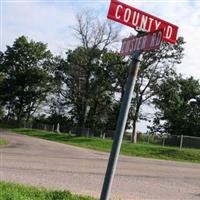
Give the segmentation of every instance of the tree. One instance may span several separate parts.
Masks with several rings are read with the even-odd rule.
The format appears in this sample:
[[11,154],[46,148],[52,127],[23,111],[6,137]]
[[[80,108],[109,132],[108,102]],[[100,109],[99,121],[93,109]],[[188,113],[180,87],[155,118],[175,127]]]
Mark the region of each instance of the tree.
[[[100,65],[96,68],[94,72],[95,76],[92,86],[91,90],[92,94],[92,99],[91,103],[92,107],[89,117],[90,121],[93,119],[92,127],[97,126],[109,130],[115,129],[120,104],[122,96],[124,92],[124,87],[127,74],[127,64],[120,55],[115,52],[109,51],[105,51],[102,55],[100,61]],[[116,94],[120,95],[119,100],[116,99]]]
[[200,84],[198,80],[196,80],[192,77],[183,79],[181,75],[167,78],[160,83],[155,89],[157,96],[155,97],[153,102],[158,110],[154,119],[154,125],[151,127],[149,127],[150,131],[153,132],[167,133],[175,135],[187,135],[200,136]]
[[94,12],[90,11],[91,10],[87,10],[85,11],[77,14],[76,19],[77,23],[75,27],[73,29],[77,38],[79,39],[82,48],[83,47],[86,51],[87,49],[87,61],[89,64],[92,60],[92,54],[93,50],[97,48],[101,50],[102,53],[107,47],[116,42],[119,40],[119,33],[120,31],[118,27],[114,26],[114,25],[111,21],[101,22]]
[[[0,100],[0,120],[4,115],[3,107],[1,105],[1,101],[3,100]],[[0,74],[0,89],[2,86],[4,78],[2,74]]]
[[[69,113],[74,119],[78,123],[79,127],[84,129],[85,125],[94,127],[94,123],[101,121],[104,123],[107,117],[100,111],[100,106],[105,109],[105,105],[109,105],[112,100],[113,96],[113,92],[111,92],[112,83],[109,82],[109,79],[106,80],[110,75],[103,65],[104,60],[106,59],[104,53],[106,53],[108,46],[117,41],[119,32],[119,30],[113,28],[113,24],[109,22],[104,23],[99,20],[92,12],[87,11],[77,15],[77,25],[73,28],[76,36],[80,42],[80,46],[75,49],[75,50],[67,52],[67,59],[63,62],[62,60],[60,67],[57,71],[57,76],[62,80],[61,93],[65,98],[67,103],[71,109]],[[97,116],[97,112],[101,113],[103,116]]]
[[21,36],[15,40],[13,46],[7,46],[7,49],[3,55],[1,60],[0,67],[0,72],[4,78],[1,84],[0,89],[0,93],[1,105],[4,106],[7,111],[7,119],[16,119],[19,123],[24,120],[28,121],[33,113],[35,112],[39,104],[44,101],[47,95],[51,90],[53,85],[52,82],[53,78],[51,73],[51,69],[53,65],[53,57],[51,53],[47,48],[47,45],[40,42],[29,41],[25,36]]
[[[62,81],[61,93],[65,100],[65,104],[68,105],[68,113],[78,125],[78,126],[84,128],[85,124],[86,125],[91,128],[96,129],[112,129],[115,125],[113,113],[117,114],[117,109],[116,108],[118,104],[115,99],[115,92],[121,92],[122,79],[125,80],[119,75],[124,75],[126,70],[127,64],[123,60],[121,56],[114,52],[108,51],[106,50],[102,53],[100,49],[93,49],[93,62],[89,66],[85,66],[85,52],[86,50],[81,47],[79,47],[73,51],[69,51],[67,55],[67,60],[63,64],[57,71],[57,75],[58,79]],[[112,119],[112,122],[109,120]]]
[[147,120],[147,117],[141,113],[141,109],[142,105],[146,104],[150,104],[152,99],[154,96],[154,89],[160,81],[169,75],[175,73],[174,65],[181,63],[181,59],[183,58],[183,49],[184,51],[183,44],[185,43],[182,37],[180,37],[175,45],[170,45],[167,43],[163,44],[161,49],[153,51],[147,52],[144,55],[138,75],[138,80],[137,80],[134,92],[134,97],[132,101],[131,109],[130,110],[129,117],[132,121],[132,125],[133,129],[132,134],[131,141],[135,143],[137,142],[137,128],[136,126],[139,119]]

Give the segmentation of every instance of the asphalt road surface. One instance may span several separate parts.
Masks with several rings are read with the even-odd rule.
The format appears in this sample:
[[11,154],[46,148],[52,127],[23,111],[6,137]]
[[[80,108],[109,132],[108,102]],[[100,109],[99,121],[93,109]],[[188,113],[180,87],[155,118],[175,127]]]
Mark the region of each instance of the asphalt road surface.
[[[49,141],[10,133],[1,132],[0,136],[11,142],[8,146],[0,148],[0,179],[49,188],[58,189],[64,189],[76,193],[91,195],[98,197],[101,191],[104,176],[107,164],[108,154]],[[112,189],[112,199],[135,200],[191,200],[200,200],[200,164],[196,164],[148,159],[133,157],[121,156],[119,162]]]

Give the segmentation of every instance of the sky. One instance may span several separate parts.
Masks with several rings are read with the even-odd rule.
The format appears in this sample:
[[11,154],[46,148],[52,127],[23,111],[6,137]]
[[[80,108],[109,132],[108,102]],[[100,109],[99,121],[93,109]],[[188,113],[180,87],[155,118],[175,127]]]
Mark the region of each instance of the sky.
[[[101,19],[106,21],[110,0],[53,0],[0,0],[0,35],[1,39],[0,44],[0,51],[6,51],[6,45],[12,45],[15,39],[23,34],[34,41],[41,41],[48,44],[49,49],[54,53],[60,55],[64,53],[68,49],[73,49],[78,45],[78,41],[74,36],[72,29],[76,22],[76,14],[82,10],[89,9],[95,12]],[[196,79],[200,79],[200,0],[120,0],[123,2],[174,24],[179,27],[178,36],[183,36],[186,42],[185,47],[185,55],[181,64],[176,66],[178,72],[183,74],[184,77],[194,76]],[[121,32],[122,38],[130,35],[130,33],[135,33],[133,29],[119,24],[122,30]],[[139,130],[145,130],[145,123],[139,123]]]

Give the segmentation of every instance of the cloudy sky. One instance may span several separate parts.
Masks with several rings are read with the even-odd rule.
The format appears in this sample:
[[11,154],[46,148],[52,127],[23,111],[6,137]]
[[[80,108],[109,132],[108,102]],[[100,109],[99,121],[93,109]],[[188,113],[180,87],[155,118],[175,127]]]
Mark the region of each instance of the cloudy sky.
[[[55,1],[47,0],[0,0],[1,9],[0,10],[1,32],[1,41],[0,45],[1,51],[5,51],[7,45],[12,45],[13,41],[19,36],[24,35],[33,40],[48,43],[48,47],[56,54],[62,54],[66,49],[75,48],[78,43],[76,41],[71,28],[75,23],[76,14],[80,11],[89,8],[99,15],[102,20],[107,20],[106,18],[109,6],[110,0],[59,0]],[[178,36],[183,36],[186,42],[185,47],[185,56],[181,64],[177,66],[177,70],[186,77],[193,76],[198,79],[200,79],[200,0],[128,0],[130,1],[120,0],[123,2],[139,9],[140,9],[179,26]],[[134,32],[133,29],[121,25],[122,29],[122,35],[125,37]]]

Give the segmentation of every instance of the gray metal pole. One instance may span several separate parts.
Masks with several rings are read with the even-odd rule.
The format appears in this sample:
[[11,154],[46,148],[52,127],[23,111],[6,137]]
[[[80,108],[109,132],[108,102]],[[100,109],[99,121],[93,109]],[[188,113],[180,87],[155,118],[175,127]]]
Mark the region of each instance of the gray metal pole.
[[132,56],[132,61],[130,65],[129,74],[128,78],[125,92],[121,106],[116,128],[112,148],[110,155],[106,173],[104,180],[103,187],[101,193],[101,195],[100,200],[108,200],[109,198],[112,184],[116,168],[120,150],[124,132],[126,124],[131,101],[134,88],[137,78],[140,62],[142,59],[143,55],[141,51],[136,53]]
[[180,148],[179,146],[180,150],[182,149],[183,139],[183,135],[181,135],[180,142]]

